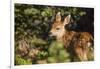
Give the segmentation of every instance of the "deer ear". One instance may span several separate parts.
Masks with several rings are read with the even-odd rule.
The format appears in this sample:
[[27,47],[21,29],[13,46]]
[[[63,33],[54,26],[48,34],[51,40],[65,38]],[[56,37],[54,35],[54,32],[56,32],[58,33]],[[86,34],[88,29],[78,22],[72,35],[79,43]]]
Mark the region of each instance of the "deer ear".
[[56,15],[56,20],[57,22],[61,21],[61,15],[59,11]]
[[71,23],[70,22],[71,15],[67,15],[69,16],[65,17],[64,21],[64,25]]

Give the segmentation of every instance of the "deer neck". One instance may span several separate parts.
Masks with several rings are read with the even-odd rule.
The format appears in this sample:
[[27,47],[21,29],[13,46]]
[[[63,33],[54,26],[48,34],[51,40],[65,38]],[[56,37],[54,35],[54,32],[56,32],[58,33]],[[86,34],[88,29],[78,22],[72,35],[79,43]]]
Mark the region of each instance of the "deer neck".
[[63,42],[63,38],[66,34],[66,31],[62,32],[57,38],[57,41],[62,42]]
[[71,39],[75,33],[76,32],[70,31],[65,31],[65,34],[64,32],[62,36],[57,38],[57,41],[64,43],[66,43],[66,40],[71,40]]

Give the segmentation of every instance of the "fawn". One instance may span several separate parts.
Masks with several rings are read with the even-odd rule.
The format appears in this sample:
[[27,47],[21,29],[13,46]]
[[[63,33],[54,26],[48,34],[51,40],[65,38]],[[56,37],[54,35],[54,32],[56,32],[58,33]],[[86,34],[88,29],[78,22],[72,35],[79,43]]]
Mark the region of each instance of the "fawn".
[[61,15],[59,11],[56,15],[55,21],[54,22],[50,31],[50,36],[55,36],[57,41],[60,42],[62,42],[64,45],[66,49],[71,48],[69,49],[71,53],[72,52],[76,54],[74,55],[79,58],[80,61],[87,61],[88,59],[88,54],[90,46],[93,46],[93,38],[91,34],[87,32],[78,32],[65,29],[65,25],[69,24],[70,23],[71,15],[66,16],[64,19],[64,21],[61,21]]

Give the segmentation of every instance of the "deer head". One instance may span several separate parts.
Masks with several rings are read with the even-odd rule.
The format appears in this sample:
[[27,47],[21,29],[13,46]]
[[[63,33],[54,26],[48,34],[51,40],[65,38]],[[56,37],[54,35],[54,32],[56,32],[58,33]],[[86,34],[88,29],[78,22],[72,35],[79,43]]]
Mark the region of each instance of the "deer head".
[[64,18],[64,21],[61,21],[61,15],[59,11],[56,15],[55,21],[54,22],[50,31],[50,36],[55,36],[57,38],[55,39],[60,39],[65,33],[66,32],[65,27],[65,25],[70,23],[70,17],[72,16],[69,15]]

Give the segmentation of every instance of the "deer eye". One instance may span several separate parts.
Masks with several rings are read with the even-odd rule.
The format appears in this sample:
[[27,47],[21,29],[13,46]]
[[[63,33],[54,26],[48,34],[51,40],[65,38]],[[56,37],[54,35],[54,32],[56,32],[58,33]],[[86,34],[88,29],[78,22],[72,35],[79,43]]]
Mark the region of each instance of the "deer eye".
[[61,28],[56,28],[56,30],[59,30]]

